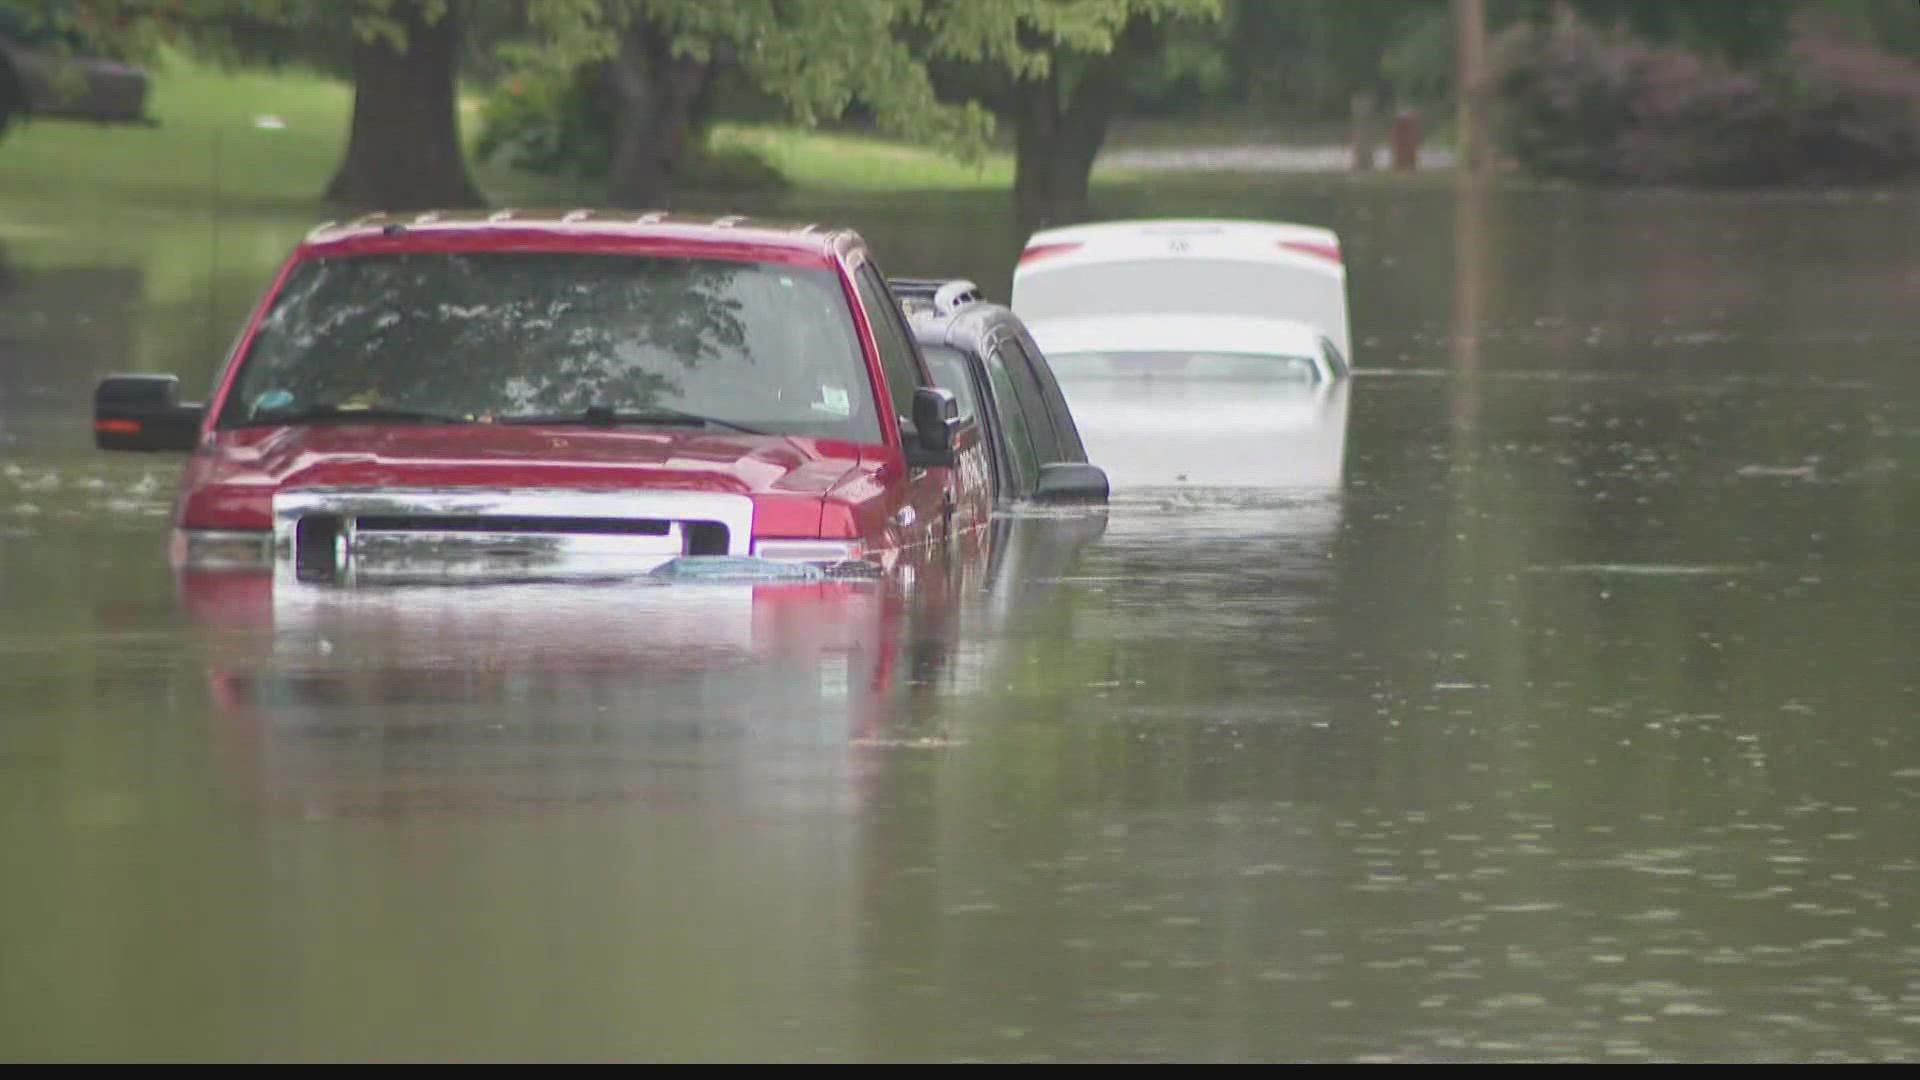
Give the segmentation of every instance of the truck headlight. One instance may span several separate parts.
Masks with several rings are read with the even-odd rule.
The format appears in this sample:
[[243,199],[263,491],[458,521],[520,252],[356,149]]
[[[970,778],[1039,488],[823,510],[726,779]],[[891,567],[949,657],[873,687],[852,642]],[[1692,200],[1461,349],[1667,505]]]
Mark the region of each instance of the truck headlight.
[[271,566],[272,534],[270,530],[226,530],[174,529],[170,544],[170,557],[174,566],[202,569],[255,569]]
[[858,540],[826,540],[765,539],[754,541],[753,556],[771,561],[812,563],[824,565],[861,560],[864,556],[864,545]]

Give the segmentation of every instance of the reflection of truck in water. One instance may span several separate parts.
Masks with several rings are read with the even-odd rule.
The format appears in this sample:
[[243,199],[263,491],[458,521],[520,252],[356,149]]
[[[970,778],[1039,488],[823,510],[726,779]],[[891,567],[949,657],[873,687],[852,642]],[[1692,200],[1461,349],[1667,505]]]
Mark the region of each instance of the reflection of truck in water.
[[513,811],[712,799],[786,808],[824,796],[859,801],[872,756],[886,752],[944,688],[963,690],[978,668],[1020,662],[996,641],[1017,612],[1038,602],[1105,525],[1105,514],[993,519],[986,540],[938,570],[902,580],[637,584],[437,585],[347,589],[277,585],[268,571],[182,571],[182,605],[205,639],[217,747],[249,795],[312,817],[404,816],[449,811]]
[[50,17],[32,18],[11,7],[0,6],[0,136],[17,120],[35,118],[81,121],[108,124],[152,124],[146,113],[148,77],[141,68],[117,60],[79,31],[50,24]]

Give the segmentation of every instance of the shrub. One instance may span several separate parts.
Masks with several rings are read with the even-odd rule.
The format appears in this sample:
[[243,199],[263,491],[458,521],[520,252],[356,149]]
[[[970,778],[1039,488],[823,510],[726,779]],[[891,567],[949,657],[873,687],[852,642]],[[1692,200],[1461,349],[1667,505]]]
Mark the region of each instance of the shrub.
[[1804,163],[1802,171],[1814,182],[1884,181],[1913,175],[1920,160],[1920,64],[1856,43],[1810,33],[1795,41],[1787,59],[1780,87],[1794,121],[1792,136],[1795,158]]
[[585,67],[571,70],[533,69],[515,73],[501,82],[483,105],[474,151],[482,160],[499,160],[515,168],[544,175],[558,175],[595,180],[605,177],[613,153],[614,119],[609,102],[597,84],[596,69]]
[[[474,150],[480,158],[535,173],[591,181],[607,180],[613,158],[616,136],[614,111],[593,67],[566,71],[546,69],[520,72],[504,80],[484,104]],[[704,138],[696,136],[687,146],[674,180],[679,188],[724,192],[768,192],[787,188],[786,178],[753,151],[739,147],[717,152],[707,147]]]
[[676,177],[676,184],[681,190],[720,193],[770,193],[784,191],[790,187],[787,177],[751,149],[737,146],[718,150],[699,142],[689,148]]
[[1547,28],[1524,26],[1508,32],[1495,47],[1493,85],[1500,143],[1521,167],[1541,175],[1587,182],[1731,185],[1880,182],[1920,174],[1920,65],[1802,26],[1782,57],[1743,72],[1683,50],[1600,33],[1576,22]]

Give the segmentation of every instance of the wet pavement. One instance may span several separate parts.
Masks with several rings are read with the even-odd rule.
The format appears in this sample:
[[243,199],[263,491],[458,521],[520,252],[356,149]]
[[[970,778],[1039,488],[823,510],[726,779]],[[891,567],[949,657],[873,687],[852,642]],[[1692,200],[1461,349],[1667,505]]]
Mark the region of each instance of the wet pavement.
[[[1327,222],[1347,241],[1359,374],[1342,402],[1290,408],[1273,438],[1220,449],[1237,487],[1137,472],[1103,517],[1001,519],[986,557],[909,584],[273,591],[243,577],[174,578],[164,531],[177,460],[88,450],[87,394],[110,370],[174,371],[203,384],[238,315],[304,220],[228,224],[254,262],[225,267],[209,333],[203,281],[181,285],[173,223],[110,248],[17,229],[0,249],[0,836],[0,1054],[10,1058],[859,1060],[1908,1059],[1920,1053],[1920,763],[1920,585],[1911,556],[1920,430],[1915,195],[1682,196],[1344,186],[1152,190],[1102,206],[1110,213],[1226,213]],[[1019,238],[968,231],[963,204],[933,215],[880,205],[840,208],[904,274],[967,273],[1001,297]]]

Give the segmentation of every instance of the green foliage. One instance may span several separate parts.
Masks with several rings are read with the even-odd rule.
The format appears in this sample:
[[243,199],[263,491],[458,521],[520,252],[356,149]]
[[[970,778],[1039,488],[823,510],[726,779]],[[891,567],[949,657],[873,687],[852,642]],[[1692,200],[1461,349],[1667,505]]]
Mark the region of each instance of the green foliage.
[[590,179],[604,179],[613,154],[614,126],[611,101],[598,85],[597,66],[586,65],[570,68],[532,68],[511,75],[494,88],[482,108],[473,152],[483,161],[495,161],[538,174]]
[[[615,125],[612,102],[599,83],[597,66],[586,65],[565,69],[534,68],[519,72],[502,81],[484,101],[473,151],[482,163],[499,164],[539,175],[596,183],[607,179],[614,151]],[[676,171],[684,185],[710,192],[767,192],[787,189],[789,181],[762,157],[745,146],[713,147],[703,138],[696,138]]]
[[882,131],[914,138],[970,155],[985,151],[991,132],[991,119],[977,104],[948,105],[938,100],[923,61],[912,53],[902,31],[919,7],[919,0],[836,0],[830,3],[781,3],[769,0],[530,0],[528,11],[534,38],[513,53],[525,62],[570,68],[615,56],[620,31],[633,19],[642,19],[671,36],[674,56],[726,61],[742,70],[754,84],[785,105],[788,120],[806,127],[842,117],[857,105],[871,114]]
[[[172,45],[234,66],[293,65],[346,75],[348,44],[356,36],[401,44],[409,18],[461,17],[466,41],[462,72],[493,85],[515,79],[528,92],[497,95],[486,107],[480,141],[483,152],[548,175],[595,177],[610,150],[608,105],[591,92],[586,69],[615,54],[621,29],[639,18],[669,34],[675,54],[718,60],[722,79],[778,105],[777,119],[805,126],[858,117],[883,133],[979,163],[993,142],[995,111],[1007,116],[1006,89],[1018,82],[1058,75],[1064,102],[1083,73],[1117,48],[1127,28],[1144,22],[1157,30],[1156,48],[1128,64],[1117,100],[1129,116],[1247,114],[1304,119],[1344,119],[1353,92],[1374,89],[1402,104],[1439,105],[1453,94],[1453,21],[1448,0],[838,0],[2,0],[0,17],[106,55],[156,63]],[[1739,66],[1781,62],[1796,24],[1810,19],[1897,52],[1920,56],[1920,2],[1893,0],[1570,0],[1570,8],[1587,23]],[[1552,23],[1556,0],[1487,0],[1492,28]],[[771,172],[743,156],[720,164],[720,172]]]
[[[1223,0],[837,0],[831,3],[780,3],[758,0],[534,0],[527,7],[529,35],[502,48],[501,55],[521,67],[487,105],[479,148],[532,169],[589,178],[604,175],[614,144],[611,107],[590,74],[618,53],[621,32],[637,18],[670,38],[674,55],[718,62],[782,106],[784,118],[807,128],[857,112],[884,134],[940,149],[971,165],[983,162],[994,127],[984,91],[1012,80],[1062,72],[1070,83],[1081,59],[1111,52],[1131,22],[1218,17]],[[1224,70],[1206,42],[1176,38],[1154,68],[1161,78],[1218,85]],[[929,76],[928,61],[960,62],[975,69],[974,88],[941,101]],[[739,179],[735,166],[708,180]]]
[[[1788,42],[1794,12],[1806,5],[1805,0],[1737,0],[1574,0],[1572,10],[1583,20],[1597,27],[1617,28],[1651,43],[1675,46],[1691,53],[1739,65],[1762,61],[1779,55]],[[1531,16],[1537,22],[1550,17],[1550,5],[1541,0],[1533,0]]]
[[346,56],[353,37],[385,39],[402,48],[406,39],[403,7],[409,6],[430,24],[447,15],[460,0],[0,0],[0,10],[11,8],[73,40],[85,40],[88,51],[139,62],[157,63],[167,48],[189,48],[198,59],[232,67],[300,65],[340,75],[348,74]]
[[1176,18],[1159,27],[1152,46],[1127,58],[1127,72],[1116,102],[1118,114],[1147,116],[1186,113],[1217,112],[1219,103],[1231,97],[1233,72],[1222,42],[1231,30],[1218,19]]
[[0,28],[20,37],[53,56],[84,55],[136,62],[153,58],[163,39],[164,24],[142,16],[143,10],[151,5],[128,0],[0,0]]
[[1037,79],[1050,73],[1062,53],[1101,55],[1112,52],[1129,23],[1140,17],[1158,25],[1178,18],[1219,19],[1223,11],[1223,0],[997,0],[988,4],[973,0],[927,0],[919,21],[927,33],[927,55],[937,59],[987,64],[1002,69],[1016,79]]
[[1825,27],[1837,34],[1875,45],[1893,53],[1906,56],[1920,56],[1920,4],[1906,0],[1813,0],[1807,6],[1806,15],[1811,23]]
[[1214,98],[1167,98],[1164,103],[1172,112],[1300,117],[1344,114],[1351,91],[1362,86],[1371,89],[1378,76],[1378,53],[1362,40],[1367,34],[1382,35],[1405,14],[1406,4],[1267,3],[1262,0],[1228,0],[1218,20],[1205,28],[1205,42],[1220,58],[1226,73]]
[[1455,27],[1450,11],[1435,5],[1402,22],[1391,41],[1385,46],[1380,61],[1381,72],[1392,91],[1396,101],[1404,105],[1431,105],[1449,100],[1454,92],[1455,68]]

